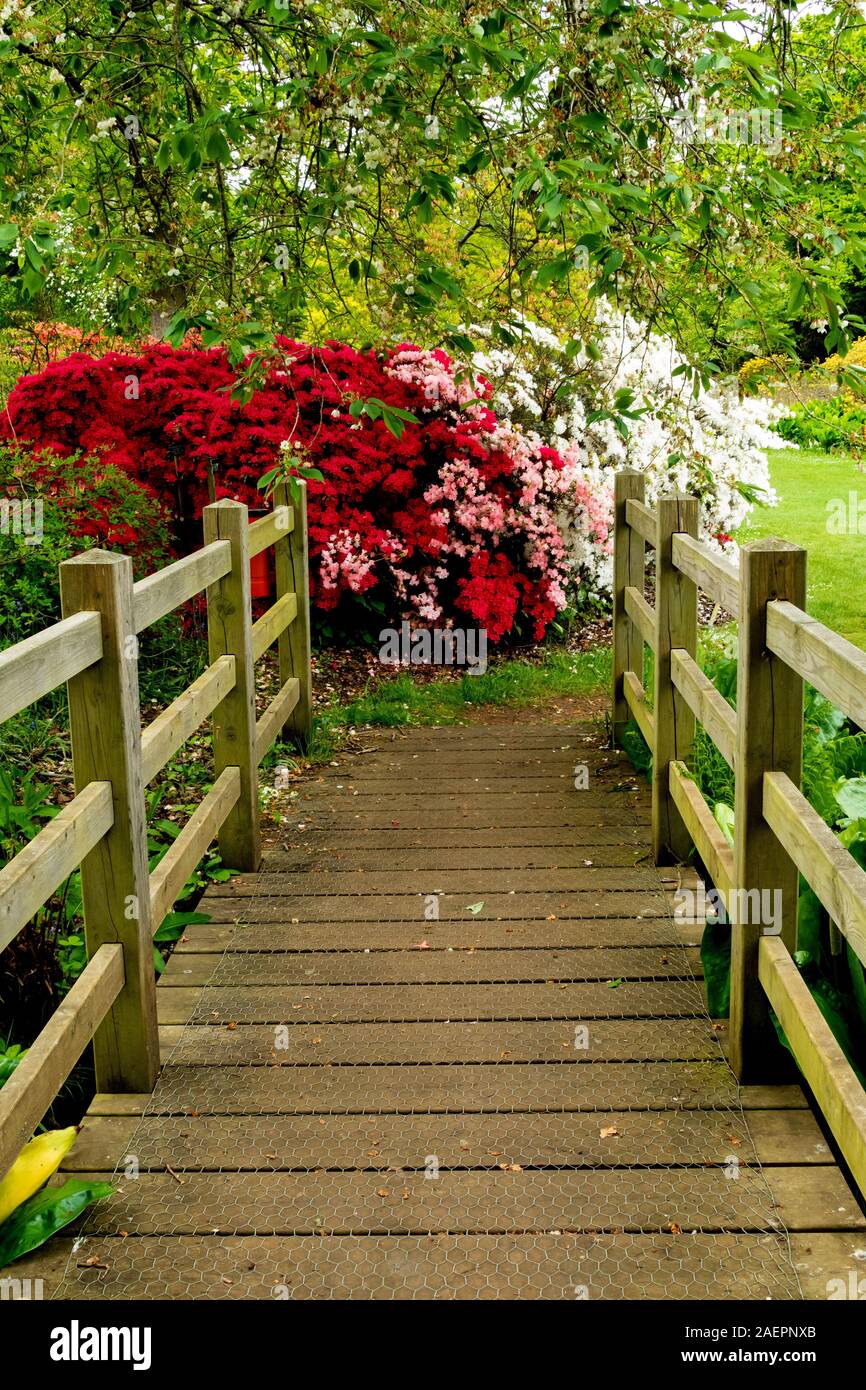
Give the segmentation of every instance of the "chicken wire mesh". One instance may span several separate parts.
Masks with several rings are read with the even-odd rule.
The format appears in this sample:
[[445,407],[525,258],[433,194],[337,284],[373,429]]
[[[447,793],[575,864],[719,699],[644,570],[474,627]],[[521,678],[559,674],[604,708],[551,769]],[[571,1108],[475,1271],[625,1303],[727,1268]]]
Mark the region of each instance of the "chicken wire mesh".
[[[292,814],[281,873],[268,867],[211,904],[231,930],[211,956],[177,955],[171,978],[200,991],[190,1004],[185,990],[171,998],[170,1051],[154,1092],[117,1156],[114,1195],[92,1211],[57,1294],[65,1298],[798,1298],[800,1291],[784,1226],[760,1164],[738,1094],[658,877],[647,866],[640,798],[622,761],[593,751],[597,801],[585,826],[554,817],[542,839],[537,815],[521,830],[513,739],[442,731],[410,740],[413,763],[480,758],[489,805],[478,813],[474,786],[451,807],[433,797],[401,797],[407,764],[388,747],[360,768],[355,785],[342,771],[306,791]],[[579,793],[560,790],[586,740],[558,729],[531,736],[522,765],[553,797],[580,808]],[[342,819],[345,794],[385,773],[395,789],[383,810],[364,809],[353,828]],[[558,865],[579,840],[622,848],[598,866],[592,851]],[[450,883],[447,861],[467,850],[478,870],[465,879]],[[527,893],[524,835],[543,879]],[[465,804],[473,808],[471,833],[453,834]],[[543,874],[564,874],[553,893],[544,891]],[[370,874],[370,893],[356,891],[359,873]],[[517,787],[500,790],[502,769]],[[392,851],[388,831],[405,839]]]

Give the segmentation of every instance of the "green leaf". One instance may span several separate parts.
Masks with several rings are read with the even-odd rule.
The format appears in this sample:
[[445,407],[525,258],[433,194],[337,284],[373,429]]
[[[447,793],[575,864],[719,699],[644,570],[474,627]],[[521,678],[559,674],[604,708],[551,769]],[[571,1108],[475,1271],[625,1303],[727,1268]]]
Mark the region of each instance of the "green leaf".
[[853,819],[866,818],[866,775],[854,778],[840,778],[834,789],[835,798],[845,815]]
[[[205,924],[211,921],[210,914],[194,912],[172,912],[167,915],[153,936],[153,942],[169,942],[178,940],[187,926]],[[157,973],[161,973],[161,969],[157,969]]]
[[564,280],[568,275],[572,267],[572,263],[569,257],[565,255],[561,255],[541,265],[538,269],[535,277],[536,285],[541,289],[549,288],[553,284]]
[[45,1188],[15,1210],[0,1227],[0,1268],[38,1247],[81,1214],[93,1202],[107,1198],[113,1191],[112,1184],[103,1181],[70,1179],[61,1187]]
[[787,313],[792,314],[797,313],[804,303],[806,298],[807,290],[807,283],[801,276],[793,276],[791,282],[791,287],[787,307]]
[[155,158],[156,167],[160,173],[165,173],[170,166],[174,157],[175,150],[173,148],[172,142],[168,137],[164,137],[161,141],[156,153]]
[[270,491],[275,483],[279,480],[280,474],[280,469],[275,467],[264,474],[258,481],[257,486],[257,490],[266,491]]
[[231,159],[231,149],[222,131],[215,129],[210,132],[207,138],[205,149],[208,159],[214,162],[229,163]]
[[724,835],[729,845],[733,846],[734,840],[735,817],[734,812],[730,805],[722,802],[716,802],[713,808],[714,819]]
[[190,171],[197,167],[202,162],[194,135],[188,128],[175,132],[173,139],[173,144],[176,155],[182,164]]

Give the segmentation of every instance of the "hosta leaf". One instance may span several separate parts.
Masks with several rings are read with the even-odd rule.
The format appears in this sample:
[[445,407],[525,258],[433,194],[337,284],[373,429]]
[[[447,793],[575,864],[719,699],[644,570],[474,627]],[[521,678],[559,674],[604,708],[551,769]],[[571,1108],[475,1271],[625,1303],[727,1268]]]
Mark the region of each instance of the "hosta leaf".
[[0,1227],[0,1268],[38,1247],[81,1214],[89,1205],[110,1195],[113,1189],[111,1184],[103,1181],[70,1179],[61,1187],[45,1188],[14,1211]]

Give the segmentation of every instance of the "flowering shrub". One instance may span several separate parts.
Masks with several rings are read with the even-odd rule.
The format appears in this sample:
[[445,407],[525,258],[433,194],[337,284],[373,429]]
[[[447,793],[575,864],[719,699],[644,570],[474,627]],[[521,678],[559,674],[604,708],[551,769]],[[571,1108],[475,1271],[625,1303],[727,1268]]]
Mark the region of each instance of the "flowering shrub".
[[839,373],[842,368],[847,367],[866,368],[866,337],[860,337],[854,341],[847,353],[843,356],[836,354],[829,356],[821,365],[823,370],[832,373]]
[[78,350],[90,353],[104,352],[119,344],[98,330],[88,331],[55,321],[34,321],[23,327],[6,327],[0,330],[0,406],[5,407],[5,400],[22,373],[31,373],[40,370],[47,364]]
[[77,457],[59,458],[35,455],[25,450],[4,448],[0,450],[0,565],[4,583],[0,587],[0,647],[32,635],[60,617],[58,565],[64,560],[96,545],[122,550],[132,556],[135,576],[140,577],[166,563],[170,555],[170,534],[165,513],[153,494],[117,469],[100,461]]
[[26,329],[8,329],[3,332],[7,351],[25,367],[29,364],[44,365],[50,361],[56,361],[74,352],[86,352],[105,351],[120,344],[99,329],[84,329],[53,320],[43,321],[29,322]]
[[738,384],[742,392],[747,395],[758,395],[767,393],[769,384],[790,376],[792,371],[792,362],[779,353],[763,357],[752,357],[743,363],[737,373]]
[[[699,496],[702,536],[731,551],[730,536],[756,501],[774,503],[765,448],[780,446],[768,428],[781,409],[765,398],[738,401],[736,392],[715,388],[694,395],[684,360],[671,340],[648,332],[630,317],[601,299],[596,301],[594,333],[601,353],[591,358],[582,345],[574,352],[558,335],[527,319],[517,324],[518,343],[506,348],[489,347],[477,353],[473,364],[494,386],[492,402],[498,412],[541,432],[548,442],[575,462],[575,508],[562,517],[575,583],[581,575],[588,593],[605,593],[610,587],[609,547],[597,541],[612,516],[613,473],[620,467],[635,467],[646,475],[649,503],[664,491],[686,491]],[[582,500],[587,494],[595,500],[589,511]]]
[[[75,448],[97,453],[158,493],[175,511],[176,520],[198,515],[212,491],[255,504],[257,480],[273,467],[283,445],[322,472],[323,482],[310,482],[310,532],[314,599],[326,611],[359,598],[380,613],[483,626],[494,642],[518,629],[539,638],[568,600],[571,560],[557,518],[578,511],[594,545],[607,546],[607,516],[581,472],[579,450],[573,442],[558,451],[533,434],[500,420],[471,383],[459,384],[447,354],[404,346],[379,354],[332,342],[318,349],[281,339],[280,353],[246,405],[231,397],[236,378],[223,350],[172,349],[159,343],[136,353],[110,352],[97,359],[78,353],[20,381],[10,397],[6,430],[66,456]],[[397,439],[382,413],[365,408],[372,402],[412,415]]]

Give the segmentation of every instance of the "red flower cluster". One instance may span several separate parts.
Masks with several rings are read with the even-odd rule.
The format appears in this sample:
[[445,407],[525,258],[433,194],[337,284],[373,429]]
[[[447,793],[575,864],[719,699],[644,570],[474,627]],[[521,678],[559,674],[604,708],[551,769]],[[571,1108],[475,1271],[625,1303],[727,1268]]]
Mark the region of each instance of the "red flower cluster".
[[[554,517],[563,463],[555,451],[535,449],[498,422],[470,385],[457,386],[448,356],[404,347],[380,354],[333,342],[317,348],[283,339],[265,380],[245,405],[231,398],[236,376],[223,351],[150,345],[137,352],[109,352],[97,359],[79,352],[19,381],[10,396],[5,434],[66,456],[76,451],[114,464],[154,491],[180,521],[199,516],[210,491],[261,506],[255,483],[277,460],[284,441],[324,474],[324,483],[310,483],[310,529],[314,595],[321,608],[334,608],[345,595],[361,595],[375,589],[385,616],[460,623],[469,618],[486,628],[493,642],[510,632],[524,611],[537,638],[563,602]],[[372,401],[412,412],[420,423],[408,423],[398,440],[382,419],[350,412],[351,403]],[[118,531],[112,543],[125,546],[135,541]]]
[[135,577],[142,577],[167,563],[171,556],[169,517],[154,491],[116,468],[103,462],[78,456],[53,458],[43,453],[21,449],[3,451],[0,461],[0,496],[40,499],[59,521],[60,528],[73,543],[80,540],[106,548],[120,550],[132,557]]

